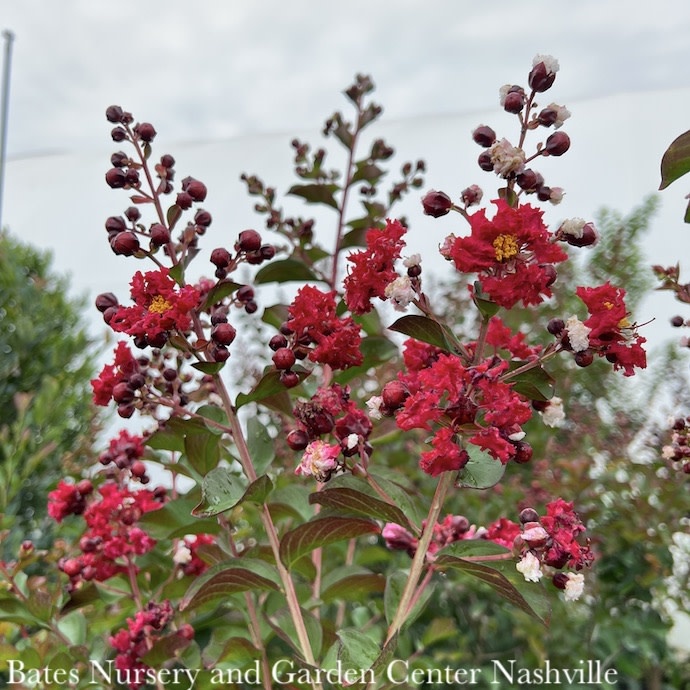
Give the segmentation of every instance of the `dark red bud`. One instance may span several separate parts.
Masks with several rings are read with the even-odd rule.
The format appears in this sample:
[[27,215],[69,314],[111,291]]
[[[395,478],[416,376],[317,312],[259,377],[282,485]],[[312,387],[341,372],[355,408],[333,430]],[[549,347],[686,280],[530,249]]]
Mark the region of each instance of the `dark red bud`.
[[212,217],[210,213],[200,208],[195,214],[194,219],[194,223],[199,226],[204,227],[208,227],[212,222]]
[[308,444],[309,438],[306,432],[300,429],[294,429],[288,433],[286,440],[288,445],[292,450],[297,451],[304,450]]
[[132,476],[139,478],[142,478],[146,473],[146,467],[144,463],[140,460],[135,460],[137,461],[133,462],[130,469]]
[[139,137],[143,141],[148,143],[152,141],[156,135],[156,131],[151,123],[143,122],[145,123],[140,123],[135,126],[134,131]]
[[553,575],[552,580],[553,585],[557,588],[564,591],[569,580],[568,574],[562,572],[558,572]]
[[481,125],[474,130],[472,134],[473,140],[482,147],[487,148],[491,146],[496,140],[496,132],[490,127],[485,125]]
[[565,327],[565,323],[562,319],[558,318],[554,318],[548,322],[547,327],[548,332],[555,336],[561,334]]
[[538,123],[543,126],[548,127],[552,125],[556,122],[558,116],[558,112],[554,107],[548,107],[541,110],[537,117]]
[[110,105],[106,110],[106,117],[109,122],[116,124],[122,121],[123,114],[123,110],[120,106],[114,105]]
[[139,185],[140,180],[138,171],[132,168],[128,168],[126,172],[126,181],[127,185],[135,187]]
[[105,175],[106,183],[113,189],[125,187],[128,184],[126,172],[120,168],[110,168]]
[[477,162],[480,168],[485,171],[490,172],[495,168],[490,155],[486,150],[479,155]]
[[516,178],[517,183],[520,187],[522,189],[527,192],[535,192],[539,187],[543,186],[544,182],[543,176],[531,169],[525,169],[523,172],[518,174]]
[[284,335],[280,334],[276,334],[270,339],[269,344],[269,348],[274,352],[279,349],[287,346],[288,342]]
[[127,382],[119,382],[113,387],[112,396],[114,401],[118,403],[129,403],[133,401],[135,396],[133,391]]
[[186,192],[179,192],[176,198],[176,203],[182,210],[186,210],[190,208],[193,202],[193,198]]
[[138,208],[133,206],[127,208],[124,213],[126,218],[133,223],[140,219],[141,213]]
[[110,217],[105,221],[105,226],[106,230],[110,233],[117,233],[125,231],[127,228],[125,221],[122,217]]
[[114,237],[110,244],[112,249],[115,254],[126,256],[130,256],[137,252],[140,248],[139,240],[133,232],[121,232]]
[[256,230],[243,230],[239,235],[238,240],[235,246],[238,251],[251,252],[260,250],[262,243],[261,235]]
[[89,495],[93,490],[93,485],[91,481],[87,479],[85,479],[78,482],[75,487],[78,493],[84,496]]
[[80,560],[76,558],[71,558],[62,562],[60,566],[63,572],[71,578],[76,577],[82,570],[82,564]]
[[211,255],[210,260],[213,264],[220,268],[225,268],[230,264],[231,260],[231,255],[226,249],[222,248],[217,248],[212,251]]
[[274,246],[269,244],[263,244],[260,249],[260,255],[264,261],[271,260],[275,255],[276,251]]
[[227,323],[220,323],[214,327],[211,333],[211,337],[214,342],[221,345],[230,345],[234,340],[236,336],[236,329],[231,324],[226,322]]
[[159,223],[151,225],[150,231],[150,235],[152,243],[157,246],[161,246],[171,241],[171,234],[167,227]]
[[570,138],[565,132],[557,131],[552,134],[547,138],[544,149],[547,155],[556,156],[563,155],[570,147]]
[[579,247],[584,247],[594,245],[598,239],[598,234],[593,224],[591,223],[587,223],[583,226],[581,237],[576,237],[572,235],[565,235],[566,242],[572,246]]
[[230,353],[228,349],[223,345],[215,345],[211,351],[211,355],[214,361],[219,362],[224,362],[230,357]]
[[254,299],[254,291],[252,287],[248,285],[243,285],[237,290],[236,295],[237,299],[241,302],[246,302]]
[[111,137],[114,142],[121,142],[127,139],[127,131],[123,128],[118,126],[111,130]]
[[523,441],[518,441],[514,443],[515,447],[515,454],[513,458],[514,461],[519,464],[523,464],[528,462],[532,459],[533,451],[532,447],[530,444]]
[[684,318],[678,315],[672,318],[670,322],[673,327],[679,327],[683,326],[684,322]]
[[574,356],[575,363],[579,366],[584,368],[592,364],[594,359],[594,355],[590,348],[582,351],[576,352]]
[[283,385],[287,388],[292,388],[296,387],[299,383],[299,377],[297,373],[293,371],[282,371],[280,375],[280,380]]
[[395,380],[387,383],[382,390],[382,397],[384,405],[391,410],[395,410],[401,407],[404,403],[409,394],[407,387],[399,380]]
[[511,91],[506,94],[503,106],[506,111],[513,114],[520,113],[524,107],[525,103],[525,95],[521,88],[520,90]]
[[205,184],[198,180],[192,178],[184,190],[195,202],[203,202],[207,195],[207,189]]
[[532,508],[526,508],[521,511],[519,519],[522,524],[530,522],[538,522],[539,518],[538,513]]
[[164,154],[159,161],[164,168],[169,169],[173,168],[175,164],[175,160],[174,157],[168,154]]
[[282,370],[288,370],[295,364],[296,358],[294,353],[290,348],[282,347],[275,352],[272,359],[277,369]]
[[556,74],[555,72],[549,72],[543,62],[539,62],[531,70],[528,77],[528,83],[533,90],[537,92],[543,92],[549,89],[553,84],[555,80]]
[[106,309],[119,306],[118,298],[111,292],[106,293],[102,293],[97,296],[95,302],[96,308],[102,313],[106,311]]
[[431,190],[422,198],[422,203],[424,214],[437,218],[446,215],[451,209],[453,204],[449,196],[445,193],[441,191]]
[[112,154],[110,160],[113,167],[122,168],[129,164],[130,160],[128,156],[123,152],[120,151]]

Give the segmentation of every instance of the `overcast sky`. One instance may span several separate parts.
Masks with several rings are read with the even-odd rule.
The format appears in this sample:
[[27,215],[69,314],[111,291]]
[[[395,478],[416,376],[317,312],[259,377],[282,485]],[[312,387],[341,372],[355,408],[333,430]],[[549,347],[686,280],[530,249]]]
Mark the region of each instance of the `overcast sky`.
[[[555,55],[562,69],[548,98],[568,106],[574,115],[565,127],[574,143],[551,183],[566,187],[566,202],[551,213],[554,220],[571,215],[589,217],[604,204],[625,212],[658,187],[658,162],[667,143],[690,126],[690,5],[689,0],[599,0],[472,3],[460,0],[327,2],[316,0],[250,2],[158,0],[120,0],[116,3],[87,0],[0,0],[0,28],[14,31],[4,222],[15,234],[54,251],[57,269],[71,272],[76,289],[94,294],[109,288],[125,298],[129,263],[110,254],[102,225],[107,216],[121,213],[127,200],[105,188],[103,178],[113,146],[103,111],[114,102],[133,112],[136,119],[152,121],[159,133],[156,144],[177,157],[180,178],[190,173],[209,184],[208,206],[227,242],[252,222],[251,207],[237,178],[242,171],[257,172],[273,183],[289,185],[291,136],[317,135],[324,118],[345,105],[341,92],[357,71],[371,74],[377,85],[376,99],[384,105],[382,132],[405,158],[426,157],[429,162],[428,187],[442,188],[453,194],[472,182],[497,186],[476,168],[477,147],[468,139],[471,128],[485,121],[501,126],[507,122],[497,106],[499,86],[506,83],[524,83],[535,53]],[[690,177],[662,193],[663,206],[650,246],[650,262],[675,261],[690,230],[681,223]],[[430,219],[421,216],[415,199],[417,243],[423,248]]]

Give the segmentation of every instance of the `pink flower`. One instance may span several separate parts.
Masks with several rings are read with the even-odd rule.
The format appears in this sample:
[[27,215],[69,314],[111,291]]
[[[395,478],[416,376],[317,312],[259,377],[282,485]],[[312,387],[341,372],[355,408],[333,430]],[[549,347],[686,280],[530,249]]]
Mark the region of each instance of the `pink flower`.
[[295,471],[295,474],[305,476],[312,476],[321,482],[326,482],[340,466],[338,459],[340,455],[341,449],[339,445],[332,445],[320,440],[310,442],[306,448],[301,461]]

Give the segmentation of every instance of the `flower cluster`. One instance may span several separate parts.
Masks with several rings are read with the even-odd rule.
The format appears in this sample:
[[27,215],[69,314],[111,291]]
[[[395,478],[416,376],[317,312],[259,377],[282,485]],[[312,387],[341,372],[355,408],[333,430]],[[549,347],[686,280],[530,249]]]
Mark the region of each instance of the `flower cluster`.
[[501,376],[508,370],[508,363],[496,357],[490,357],[476,365],[465,366],[459,356],[425,348],[431,361],[419,362],[420,347],[413,341],[407,341],[404,354],[407,372],[399,376],[399,382],[407,392],[395,411],[396,424],[403,430],[418,429],[432,430],[432,423],[436,427],[431,443],[433,450],[422,453],[420,467],[433,477],[445,471],[462,469],[470,457],[461,444],[460,436],[467,436],[469,442],[487,451],[496,459],[505,464],[511,460],[523,461],[528,447],[522,440],[524,433],[520,427],[532,417],[532,406],[512,389],[511,385],[502,381]]
[[[154,642],[169,623],[173,616],[173,611],[170,601],[166,600],[161,604],[149,602],[145,610],[137,612],[134,618],[127,618],[127,628],[119,631],[109,639],[109,643],[118,652],[115,661],[115,668],[122,672],[124,677],[128,679],[128,685],[131,690],[135,690],[146,683],[148,666],[141,660],[151,648]],[[185,632],[193,637],[193,631],[190,626]]]
[[71,484],[61,479],[55,489],[48,494],[48,514],[59,523],[66,517],[70,515],[81,515],[87,507],[86,499],[93,491],[93,486],[90,480],[82,480],[76,484]]
[[[298,354],[303,356],[308,352],[309,360],[338,369],[343,369],[361,364],[364,358],[360,350],[361,339],[359,327],[351,317],[338,317],[335,291],[323,292],[314,286],[305,286],[300,289],[288,309],[289,318],[284,329],[293,340],[293,348],[283,347],[276,350],[273,358],[277,368],[286,373],[290,370]],[[312,345],[316,347],[300,353],[299,346],[307,348]]]
[[[326,481],[345,467],[345,459],[356,455],[366,464],[373,449],[368,441],[372,428],[372,423],[365,413],[361,411],[350,397],[349,389],[338,384],[333,384],[328,387],[322,387],[308,400],[299,400],[292,411],[298,424],[287,436],[287,443],[294,450],[305,450],[295,474],[314,477],[319,481]],[[332,433],[338,443],[329,443],[321,438]]]
[[[434,556],[440,549],[457,541],[486,538],[486,531],[470,524],[466,517],[458,515],[447,515],[443,521],[434,525],[432,537],[426,556],[428,562],[433,562]],[[406,529],[400,525],[393,523],[387,523],[381,533],[387,547],[392,550],[404,550],[412,559],[416,552],[419,540]]]
[[131,434],[126,430],[121,430],[117,437],[110,440],[108,449],[99,455],[99,461],[102,465],[106,466],[112,463],[120,470],[129,470],[132,477],[137,479],[145,485],[150,480],[146,474],[146,468],[142,460],[145,452],[143,437]]
[[205,545],[210,545],[215,544],[216,540],[215,535],[203,534],[187,535],[183,539],[178,541],[174,548],[173,559],[174,564],[179,567],[182,575],[187,576],[196,576],[202,574],[208,568],[208,564],[200,557],[199,548]]
[[398,221],[388,220],[384,229],[373,228],[368,231],[366,237],[366,249],[349,254],[348,260],[352,265],[344,281],[345,301],[352,314],[363,314],[369,312],[373,307],[371,300],[376,297],[382,300],[388,299],[387,290],[399,277],[394,267],[395,261],[400,258],[401,251],[405,244],[403,237],[407,229]]
[[576,316],[571,316],[565,322],[561,319],[552,319],[547,329],[559,339],[563,348],[573,352],[576,363],[580,366],[587,366],[592,363],[595,355],[602,357],[613,364],[614,370],[623,370],[625,376],[633,376],[636,368],[646,368],[646,353],[642,346],[647,340],[638,334],[636,325],[629,321],[629,313],[624,302],[625,290],[607,283],[597,287],[578,287],[576,293],[585,304],[589,312],[589,317],[583,322]]
[[681,469],[685,474],[690,474],[690,417],[679,417],[673,421],[670,443],[665,444],[662,448],[662,457],[667,460],[671,460],[677,468]]
[[[70,578],[72,588],[81,580],[90,581],[102,581],[126,570],[126,558],[147,553],[155,546],[155,540],[136,524],[143,514],[160,508],[165,494],[164,490],[149,491],[145,490],[131,491],[112,482],[107,482],[98,489],[100,500],[92,500],[82,512],[87,529],[79,540],[81,556],[61,560],[60,567]],[[49,514],[59,520],[64,513],[63,503],[66,492],[65,486],[63,482],[49,497],[53,503]]]

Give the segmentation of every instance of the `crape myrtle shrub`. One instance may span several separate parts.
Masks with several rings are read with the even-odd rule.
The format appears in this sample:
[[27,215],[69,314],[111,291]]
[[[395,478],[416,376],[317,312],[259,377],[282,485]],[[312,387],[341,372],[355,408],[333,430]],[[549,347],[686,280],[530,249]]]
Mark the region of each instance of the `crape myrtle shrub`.
[[[588,598],[586,577],[606,536],[591,537],[555,469],[591,460],[576,444],[547,446],[562,426],[581,434],[564,409],[579,376],[628,378],[647,365],[644,340],[630,311],[622,275],[590,272],[598,280],[577,284],[571,255],[595,247],[600,236],[593,222],[574,217],[547,228],[540,204],[558,204],[564,193],[538,173],[540,158],[565,155],[571,142],[561,127],[570,114],[563,105],[538,103],[555,82],[557,60],[537,55],[525,86],[507,85],[499,92],[502,108],[515,116],[517,138],[511,142],[484,124],[473,130],[480,168],[498,180],[498,190],[484,207],[481,187],[468,185],[457,198],[436,189],[420,195],[424,213],[439,219],[439,237],[432,244],[455,270],[456,311],[423,291],[423,257],[405,254],[407,224],[394,213],[396,201],[423,186],[424,163],[405,163],[393,183],[382,190],[393,149],[379,138],[362,154],[361,132],[381,115],[370,78],[361,76],[344,92],[355,113],[351,122],[338,112],[327,120],[323,133],[343,146],[348,158],[343,172],[327,168],[325,151],[293,140],[297,182],[287,193],[333,210],[337,223],[330,248],[318,243],[312,218],[284,214],[275,190],[254,175],[241,176],[267,229],[244,229],[228,244],[214,227],[204,182],[188,175],[178,182],[174,156],[154,154],[155,127],[115,105],[106,110],[112,137],[124,149],[113,154],[105,178],[111,188],[126,191],[131,205],[105,222],[110,249],[134,265],[128,300],[112,292],[99,295],[95,304],[118,339],[110,361],[92,382],[95,403],[114,407],[124,424],[98,457],[99,469],[86,478],[62,479],[49,496],[48,512],[59,524],[79,524],[82,533],[58,564],[60,577],[33,582],[22,574],[28,559],[40,557],[30,545],[2,569],[14,597],[12,622],[22,627],[17,645],[28,667],[60,666],[85,683],[90,659],[110,667],[116,684],[131,688],[163,686],[160,670],[201,670],[196,687],[232,686],[230,673],[258,668],[259,683],[272,688],[278,661],[294,687],[326,687],[317,669],[347,669],[362,675],[360,685],[385,684],[389,660],[404,657],[423,667],[445,662],[482,665],[493,652],[478,649],[506,615],[496,596],[511,602],[528,636],[564,606],[574,613]],[[233,381],[228,374],[239,329],[249,317],[262,323],[252,331],[265,344],[265,366],[255,381]],[[288,304],[261,304],[259,285],[297,282]],[[189,265],[205,259],[209,277],[191,281]],[[385,323],[376,307],[387,301],[401,316]],[[459,652],[458,635],[475,643],[468,656]],[[145,432],[134,433],[125,420],[146,419]],[[391,338],[391,331],[404,336],[401,353]]]

